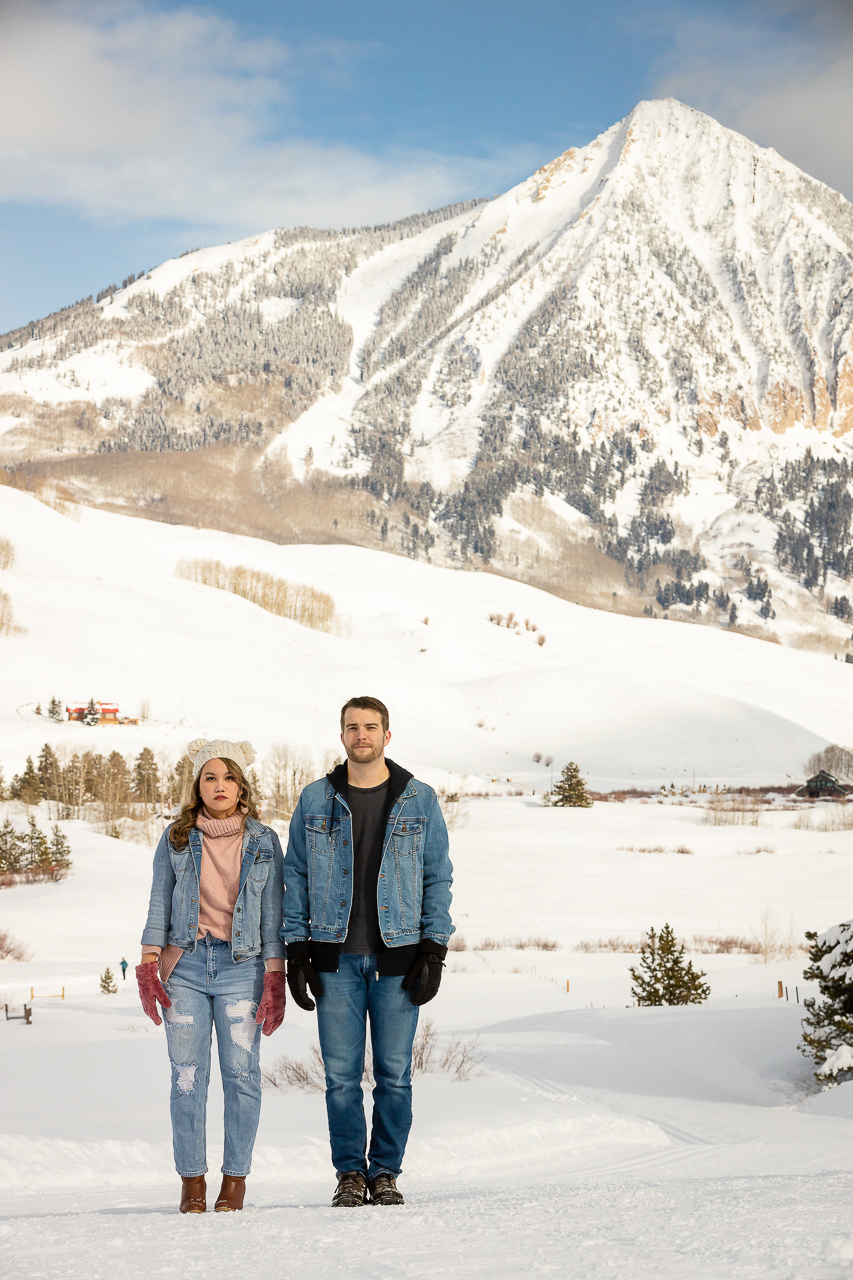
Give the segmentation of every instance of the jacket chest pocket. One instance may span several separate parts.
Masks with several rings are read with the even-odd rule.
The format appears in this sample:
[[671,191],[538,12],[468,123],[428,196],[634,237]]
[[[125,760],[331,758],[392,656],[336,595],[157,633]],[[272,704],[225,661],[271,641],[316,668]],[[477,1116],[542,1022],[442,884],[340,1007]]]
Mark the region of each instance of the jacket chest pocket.
[[410,857],[419,852],[423,838],[424,820],[413,819],[397,823],[394,830],[393,839],[394,851],[398,858]]
[[254,861],[250,869],[248,880],[252,887],[260,891],[263,887],[267,880],[272,860],[271,856],[258,855]]
[[313,855],[328,856],[335,852],[340,842],[340,821],[331,822],[324,818],[309,818],[305,824],[308,844]]

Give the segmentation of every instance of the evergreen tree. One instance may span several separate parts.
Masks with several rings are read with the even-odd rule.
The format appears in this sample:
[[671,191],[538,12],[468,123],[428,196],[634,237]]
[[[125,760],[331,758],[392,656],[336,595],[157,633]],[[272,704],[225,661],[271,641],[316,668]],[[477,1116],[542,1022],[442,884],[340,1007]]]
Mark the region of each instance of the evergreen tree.
[[35,714],[39,716],[43,714],[40,702],[35,707]]
[[63,712],[62,707],[58,700],[54,697],[52,697],[49,704],[48,711],[48,717],[57,722],[63,722]]
[[5,781],[3,773],[2,766],[0,766],[0,802],[4,801],[8,798],[7,794]]
[[593,803],[589,795],[577,763],[571,762],[564,767],[560,778],[554,786],[550,801],[552,805],[559,807],[591,807]]
[[835,926],[821,935],[811,931],[804,934],[810,943],[809,964],[803,975],[807,981],[817,981],[821,998],[807,997],[804,1001],[806,1015],[802,1023],[803,1030],[801,1052],[815,1060],[817,1079],[833,1077],[840,1082],[853,1077],[853,985],[847,980],[853,961],[853,919]]
[[148,747],[144,747],[134,763],[132,778],[132,789],[135,798],[146,805],[152,805],[156,802],[159,786],[159,773],[153,751]]
[[37,769],[43,797],[49,800],[58,800],[60,787],[61,773],[59,762],[54,752],[49,744],[45,743],[39,756]]
[[25,805],[36,805],[42,800],[42,790],[40,780],[33,763],[32,756],[27,756],[24,772],[20,775],[15,775],[12,780],[11,789],[12,798],[21,800]]
[[55,824],[53,830],[53,837],[50,843],[50,859],[54,870],[65,871],[70,869],[72,865],[70,845],[67,838]]
[[14,828],[10,820],[6,819],[0,831],[0,874],[15,874],[22,869],[23,847],[23,841]]
[[698,1004],[704,1002],[710,994],[710,987],[702,981],[706,976],[705,972],[693,970],[692,962],[684,960],[684,944],[679,944],[670,925],[665,924],[659,935],[651,927],[641,948],[639,970],[631,967],[629,971],[633,980],[632,995],[640,1006]]
[[100,989],[103,994],[117,994],[117,986],[111,970],[108,965],[100,978]]
[[90,727],[98,725],[100,721],[100,714],[95,705],[94,699],[90,699],[83,717],[83,723]]
[[35,817],[31,815],[28,820],[28,831],[19,839],[22,852],[21,863],[21,869],[25,871],[40,871],[48,868],[51,862],[50,848],[46,837],[36,823]]

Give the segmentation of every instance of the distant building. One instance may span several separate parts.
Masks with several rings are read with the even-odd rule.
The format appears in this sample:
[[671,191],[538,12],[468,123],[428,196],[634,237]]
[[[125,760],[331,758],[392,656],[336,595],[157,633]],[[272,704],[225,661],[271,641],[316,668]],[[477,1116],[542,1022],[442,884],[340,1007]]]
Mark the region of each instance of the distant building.
[[820,770],[817,774],[807,780],[803,787],[796,791],[796,796],[804,798],[817,799],[824,798],[839,799],[846,798],[851,789],[842,784],[832,775],[824,770]]
[[[94,705],[99,715],[98,724],[115,725],[138,725],[138,717],[120,717],[118,704],[95,701]],[[83,722],[87,709],[88,703],[70,705],[66,707],[67,716],[69,721]]]

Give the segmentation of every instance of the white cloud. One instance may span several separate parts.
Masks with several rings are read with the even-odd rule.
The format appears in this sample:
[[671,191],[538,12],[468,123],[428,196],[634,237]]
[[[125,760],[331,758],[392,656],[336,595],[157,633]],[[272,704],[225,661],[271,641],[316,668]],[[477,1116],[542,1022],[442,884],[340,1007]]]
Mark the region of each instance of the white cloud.
[[0,15],[0,198],[69,205],[90,216],[132,218],[169,217],[234,234],[301,222],[330,225],[387,219],[480,192],[488,194],[536,163],[532,155],[518,150],[493,158],[444,156],[423,151],[377,155],[300,136],[297,100],[307,83],[342,82],[365,47],[318,41],[296,49],[278,40],[247,38],[228,20],[189,8],[161,12],[136,0],[5,0]]
[[770,146],[808,173],[853,199],[853,8],[836,0],[791,0],[786,4],[753,6],[748,16],[742,9],[737,18],[674,20],[672,48],[652,90],[655,96],[672,95],[707,113],[765,146]]

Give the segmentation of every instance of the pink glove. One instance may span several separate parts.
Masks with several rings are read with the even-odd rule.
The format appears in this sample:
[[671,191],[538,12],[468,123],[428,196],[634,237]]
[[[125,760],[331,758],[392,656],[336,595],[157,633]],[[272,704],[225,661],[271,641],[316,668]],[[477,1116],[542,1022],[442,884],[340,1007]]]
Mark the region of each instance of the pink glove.
[[161,1019],[158,1015],[155,1002],[158,1001],[164,1009],[171,1007],[171,1002],[160,981],[157,962],[150,962],[136,966],[136,974],[141,1002],[145,1013],[157,1025],[161,1025]]
[[285,1015],[286,997],[286,980],[284,972],[274,971],[269,971],[264,974],[263,995],[256,1016],[256,1024],[262,1024],[262,1034],[269,1036],[282,1024]]

